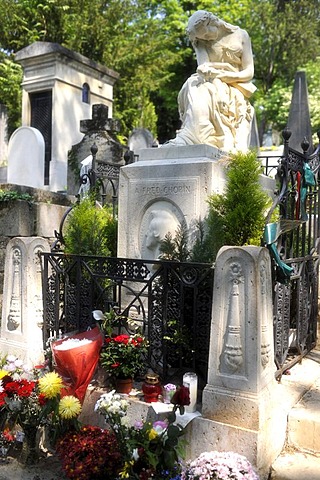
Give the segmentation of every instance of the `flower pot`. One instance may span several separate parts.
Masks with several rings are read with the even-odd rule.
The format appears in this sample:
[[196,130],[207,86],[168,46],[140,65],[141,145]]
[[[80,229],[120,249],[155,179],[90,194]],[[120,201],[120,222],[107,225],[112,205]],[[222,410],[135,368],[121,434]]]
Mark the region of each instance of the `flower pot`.
[[117,393],[129,394],[132,389],[133,385],[133,379],[131,378],[122,379],[120,378],[116,378],[115,383],[115,389]]

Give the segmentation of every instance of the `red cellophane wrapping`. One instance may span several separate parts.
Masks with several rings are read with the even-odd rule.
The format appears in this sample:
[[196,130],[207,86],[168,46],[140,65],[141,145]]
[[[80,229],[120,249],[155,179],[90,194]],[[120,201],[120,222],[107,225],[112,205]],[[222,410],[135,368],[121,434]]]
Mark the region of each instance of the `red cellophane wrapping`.
[[[58,340],[52,343],[52,349],[56,371],[62,378],[66,386],[61,395],[74,395],[83,403],[87,387],[91,380],[99,360],[100,350],[103,344],[103,336],[98,326],[88,331],[70,336],[61,340]],[[75,346],[67,350],[60,350],[55,348],[68,339],[87,339],[92,341],[83,345]]]

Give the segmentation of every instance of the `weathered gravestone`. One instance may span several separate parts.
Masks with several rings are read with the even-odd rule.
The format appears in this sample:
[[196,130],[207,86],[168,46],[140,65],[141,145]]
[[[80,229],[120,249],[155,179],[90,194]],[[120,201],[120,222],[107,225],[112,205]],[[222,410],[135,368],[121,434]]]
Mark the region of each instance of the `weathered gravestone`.
[[24,126],[17,129],[12,135],[9,142],[8,153],[8,168],[7,179],[8,183],[28,186],[36,188],[45,188],[44,181],[44,165],[45,145],[43,137],[39,130],[32,127],[26,127]]
[[9,241],[6,251],[3,304],[0,337],[0,348],[1,354],[14,354],[26,363],[33,366],[43,361],[43,338],[42,334],[43,314],[41,267],[39,252],[50,251],[48,240],[38,237],[16,237]]
[[91,149],[94,144],[97,148],[96,163],[97,173],[107,177],[118,178],[120,166],[125,165],[124,155],[125,147],[118,142],[116,135],[120,130],[120,126],[119,121],[108,117],[109,110],[107,106],[102,104],[98,104],[92,106],[92,119],[80,120],[80,130],[84,135],[83,139],[77,144],[72,147],[68,154],[68,194],[74,194],[78,193],[80,184],[80,172],[85,160],[87,171],[91,168],[90,161]]

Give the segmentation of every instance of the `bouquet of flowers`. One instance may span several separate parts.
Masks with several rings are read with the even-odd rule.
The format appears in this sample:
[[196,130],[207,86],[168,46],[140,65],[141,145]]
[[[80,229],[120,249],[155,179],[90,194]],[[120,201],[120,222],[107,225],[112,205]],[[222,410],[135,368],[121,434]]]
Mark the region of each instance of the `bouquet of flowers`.
[[55,370],[62,376],[65,386],[65,393],[76,396],[82,404],[83,402],[88,385],[91,380],[99,360],[100,349],[103,343],[103,337],[98,327],[93,328],[93,329],[59,340],[53,342],[51,346],[55,365]]
[[25,459],[25,463],[31,463],[36,460],[37,454],[37,434],[39,426],[48,426],[55,430],[55,435],[58,435],[65,431],[69,428],[77,426],[77,418],[81,410],[81,405],[78,399],[72,396],[66,396],[61,399],[61,391],[63,387],[62,378],[55,372],[49,372],[42,374],[36,370],[33,375],[29,371],[27,375],[28,378],[24,378],[24,374],[19,376],[16,371],[10,371],[3,369],[0,372],[0,406],[3,422],[9,425],[10,428],[20,427],[24,434],[25,442],[33,445],[33,450],[30,457]]
[[121,478],[132,478],[146,480],[150,478],[162,480],[175,478],[180,475],[181,467],[179,458],[183,456],[183,445],[181,441],[184,431],[180,425],[175,424],[176,418],[176,411],[178,407],[182,413],[184,406],[190,403],[188,387],[181,387],[177,392],[173,411],[169,414],[166,421],[148,422],[137,422],[132,426],[127,426],[126,415],[128,403],[113,391],[102,395],[96,403],[95,410],[104,415],[106,422],[112,430],[117,440],[118,446],[122,454],[122,466],[119,474]]
[[55,372],[49,372],[38,379],[29,380],[22,378],[14,380],[4,371],[0,371],[0,406],[3,407],[7,414],[7,420],[12,424],[18,424],[23,428],[26,426],[33,426],[37,427],[48,422],[50,416],[57,414],[63,419],[67,420],[77,417],[82,409],[79,400],[74,397],[66,396],[60,399],[60,393],[63,387],[63,383],[61,377]]
[[144,363],[143,358],[147,353],[147,348],[148,344],[144,336],[137,334],[132,335],[124,334],[114,336],[107,336],[105,339],[105,344],[100,354],[100,362],[102,367],[112,376],[116,378],[134,378],[140,371],[141,373]]
[[233,452],[222,452],[212,451],[203,453],[193,461],[187,463],[186,469],[182,472],[181,480],[259,480],[259,478],[254,471],[249,461],[243,456]]

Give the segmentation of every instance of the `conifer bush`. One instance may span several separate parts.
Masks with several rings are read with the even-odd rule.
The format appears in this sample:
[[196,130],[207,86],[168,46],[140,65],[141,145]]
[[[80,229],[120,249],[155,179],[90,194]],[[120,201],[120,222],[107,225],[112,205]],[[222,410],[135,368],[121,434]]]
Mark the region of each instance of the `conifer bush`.
[[81,255],[116,256],[117,244],[117,221],[113,217],[111,206],[100,207],[89,197],[83,199],[80,203],[76,204],[69,216],[65,228],[64,237],[65,249],[65,253]]
[[250,151],[246,153],[239,152],[230,155],[226,171],[227,182],[225,192],[221,194],[211,194],[208,199],[209,210],[207,218],[199,224],[199,235],[193,249],[192,260],[197,261],[214,261],[220,248],[225,245],[233,246],[260,245],[265,223],[265,215],[271,203],[271,199],[263,189],[259,181],[259,177],[262,172],[261,163],[258,161],[256,151]]

